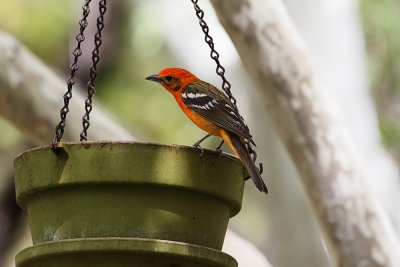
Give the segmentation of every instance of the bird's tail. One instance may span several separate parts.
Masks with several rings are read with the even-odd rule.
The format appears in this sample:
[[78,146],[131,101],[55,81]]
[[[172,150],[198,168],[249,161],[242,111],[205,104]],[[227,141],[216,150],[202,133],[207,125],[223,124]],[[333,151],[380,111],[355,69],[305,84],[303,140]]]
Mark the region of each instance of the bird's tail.
[[246,168],[253,182],[257,188],[260,192],[268,193],[268,191],[267,187],[262,178],[259,170],[256,166],[251,157],[246,146],[243,141],[242,141],[238,135],[231,133],[230,132],[229,137],[233,147],[232,148],[234,151],[239,157]]

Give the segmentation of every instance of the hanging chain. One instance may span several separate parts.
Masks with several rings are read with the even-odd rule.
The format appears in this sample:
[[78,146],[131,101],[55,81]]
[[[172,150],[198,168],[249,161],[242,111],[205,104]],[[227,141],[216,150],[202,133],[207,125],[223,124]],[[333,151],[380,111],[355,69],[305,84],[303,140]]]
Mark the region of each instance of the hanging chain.
[[[236,104],[237,102],[230,90],[231,89],[231,85],[227,80],[225,76],[225,68],[221,64],[219,60],[219,53],[215,50],[213,38],[209,35],[209,28],[207,24],[204,19],[204,11],[200,8],[198,4],[198,0],[191,0],[192,4],[193,3],[196,14],[199,20],[199,25],[200,25],[205,36],[204,40],[209,46],[211,50],[210,56],[215,62],[217,66],[216,69],[216,73],[221,77],[222,81],[222,88],[227,95],[237,111],[237,114],[245,128],[249,131],[248,127],[244,121],[243,117],[239,113]],[[254,142],[251,138],[246,144],[248,151],[251,156],[254,163],[255,163],[257,158],[257,152],[253,149],[252,145],[256,146]],[[259,171],[261,175],[263,171],[263,166],[261,162],[259,165]]]
[[72,97],[72,86],[76,83],[75,76],[76,71],[79,69],[78,63],[78,59],[82,54],[81,48],[81,44],[85,39],[84,32],[88,24],[87,19],[90,12],[89,3],[90,5],[91,0],[86,0],[82,7],[83,13],[83,17],[79,23],[80,27],[80,32],[76,35],[77,46],[73,52],[74,58],[73,62],[70,66],[70,75],[67,81],[67,91],[63,97],[64,101],[64,105],[60,111],[60,116],[61,120],[58,124],[55,129],[55,135],[52,142],[52,148],[55,149],[60,141],[64,133],[64,129],[66,125],[66,118],[69,111],[69,102]]
[[213,38],[209,35],[209,28],[207,24],[204,19],[204,11],[200,8],[198,4],[198,0],[191,0],[194,6],[195,11],[197,16],[199,20],[199,23],[205,35],[205,41],[209,46],[211,50],[210,55],[210,56],[215,62],[217,66],[216,70],[217,76],[218,74],[221,78],[223,82],[222,84],[222,88],[228,96],[232,103],[236,106],[236,100],[230,91],[231,85],[227,80],[225,77],[225,69],[221,64],[219,60],[219,54],[216,50],[215,51]]
[[87,131],[90,125],[90,113],[92,110],[92,99],[95,92],[95,85],[94,83],[97,77],[97,65],[99,61],[100,57],[100,47],[102,43],[102,37],[101,33],[104,27],[104,16],[107,10],[106,5],[106,0],[101,0],[99,3],[99,10],[100,14],[97,20],[97,32],[95,35],[94,41],[95,47],[92,53],[92,65],[90,69],[90,80],[87,84],[88,97],[85,102],[85,113],[82,119],[82,123],[83,129],[80,135],[80,141],[87,141]]

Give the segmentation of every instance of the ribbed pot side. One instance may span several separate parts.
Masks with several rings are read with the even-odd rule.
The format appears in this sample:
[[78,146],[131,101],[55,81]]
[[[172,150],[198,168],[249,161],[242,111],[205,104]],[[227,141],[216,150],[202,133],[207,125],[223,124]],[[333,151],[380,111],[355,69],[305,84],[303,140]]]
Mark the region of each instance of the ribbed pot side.
[[48,146],[36,148],[23,153],[16,158],[15,165],[16,191],[18,204],[27,211],[34,246],[21,254],[25,257],[30,253],[37,253],[50,244],[63,244],[67,241],[80,240],[80,244],[89,244],[85,240],[101,239],[102,245],[107,243],[107,239],[129,239],[137,244],[145,240],[157,242],[163,247],[186,243],[188,247],[210,249],[220,253],[229,219],[240,211],[243,192],[245,172],[240,162],[235,158],[206,150],[201,157],[197,150],[190,147],[126,142],[86,142],[84,143],[65,143],[55,152]]
[[74,267],[78,266],[93,267],[112,267],[116,266],[143,267],[237,267],[237,262],[230,256],[220,251],[200,246],[171,241],[128,238],[130,239],[114,238],[106,238],[100,239],[93,238],[89,239],[73,239],[44,243],[27,248],[16,256],[16,267]]

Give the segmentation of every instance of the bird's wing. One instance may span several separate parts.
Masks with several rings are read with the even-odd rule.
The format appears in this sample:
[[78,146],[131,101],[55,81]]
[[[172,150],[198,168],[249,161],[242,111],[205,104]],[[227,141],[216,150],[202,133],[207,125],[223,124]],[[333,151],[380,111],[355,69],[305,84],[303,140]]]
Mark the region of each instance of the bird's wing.
[[181,91],[183,103],[207,120],[219,126],[244,138],[249,139],[252,137],[240,116],[235,106],[230,101],[226,95],[211,84],[201,81],[197,81],[189,84]]

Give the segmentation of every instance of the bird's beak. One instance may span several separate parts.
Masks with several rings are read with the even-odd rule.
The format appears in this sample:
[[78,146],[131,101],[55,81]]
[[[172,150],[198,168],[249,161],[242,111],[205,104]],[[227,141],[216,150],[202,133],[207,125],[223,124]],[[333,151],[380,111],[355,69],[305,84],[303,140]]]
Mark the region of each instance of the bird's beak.
[[154,75],[151,75],[145,78],[147,80],[153,81],[156,82],[161,83],[162,81],[157,74],[152,74]]

